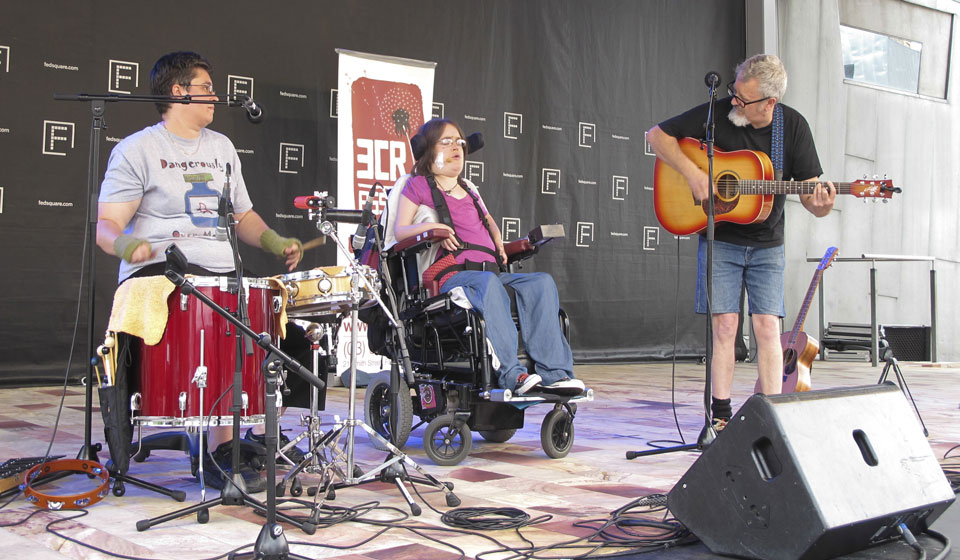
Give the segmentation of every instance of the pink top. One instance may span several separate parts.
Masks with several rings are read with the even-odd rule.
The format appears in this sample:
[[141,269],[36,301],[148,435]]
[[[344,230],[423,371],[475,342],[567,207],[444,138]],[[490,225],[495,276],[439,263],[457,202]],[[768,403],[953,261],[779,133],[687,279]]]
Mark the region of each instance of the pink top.
[[[444,198],[450,213],[454,229],[461,240],[470,244],[486,246],[495,251],[495,246],[489,232],[481,221],[470,195],[458,199],[445,193],[441,190],[441,194]],[[401,194],[408,199],[418,205],[423,205],[436,210],[427,180],[424,176],[416,176],[409,180]],[[467,250],[458,254],[455,259],[459,264],[467,260],[474,262],[497,262],[493,255],[481,251]],[[484,215],[489,213],[481,199],[479,203]]]

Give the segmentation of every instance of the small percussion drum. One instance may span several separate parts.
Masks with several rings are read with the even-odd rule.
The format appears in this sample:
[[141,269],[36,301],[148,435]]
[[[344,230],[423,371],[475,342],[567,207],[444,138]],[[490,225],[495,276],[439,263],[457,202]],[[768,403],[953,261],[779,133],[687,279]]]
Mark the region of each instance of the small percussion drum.
[[[214,401],[232,385],[237,359],[236,327],[194,296],[180,293],[182,288],[178,287],[168,298],[168,319],[163,337],[156,346],[148,346],[138,339],[140,345],[139,392],[131,395],[131,415],[134,422],[149,426],[200,426],[202,417],[210,416],[210,425],[232,425],[232,393],[225,394],[211,411]],[[278,344],[276,315],[280,313],[283,303],[279,288],[271,288],[266,280],[244,278],[251,330],[269,333],[274,344]],[[241,424],[263,424],[265,407],[264,382],[261,365],[266,356],[266,352],[254,343],[254,354],[243,358]],[[202,293],[227,310],[236,313],[238,300],[235,279],[226,277],[187,277],[189,281]],[[206,366],[206,385],[201,404],[200,389],[194,379],[200,366]]]
[[[352,267],[333,266],[316,268],[306,271],[286,274],[279,277],[287,289],[287,316],[292,317],[309,317],[341,313],[349,311],[351,302]],[[372,286],[375,291],[380,289],[379,277],[375,269],[365,265],[358,265],[359,275],[367,281],[361,282],[359,288],[361,292],[360,309],[376,304],[368,286]]]

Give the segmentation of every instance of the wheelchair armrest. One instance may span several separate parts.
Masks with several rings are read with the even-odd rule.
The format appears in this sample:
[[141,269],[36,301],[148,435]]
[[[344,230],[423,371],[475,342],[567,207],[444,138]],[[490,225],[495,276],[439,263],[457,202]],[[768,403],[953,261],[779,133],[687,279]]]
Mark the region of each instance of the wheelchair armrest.
[[505,251],[508,257],[508,264],[510,264],[530,258],[538,252],[540,247],[553,239],[565,237],[565,230],[563,224],[555,224],[551,225],[542,225],[530,231],[526,237],[504,244]]
[[389,250],[395,254],[403,254],[418,253],[429,248],[432,244],[441,242],[453,235],[449,230],[440,228],[434,228],[423,232],[414,236],[398,242]]

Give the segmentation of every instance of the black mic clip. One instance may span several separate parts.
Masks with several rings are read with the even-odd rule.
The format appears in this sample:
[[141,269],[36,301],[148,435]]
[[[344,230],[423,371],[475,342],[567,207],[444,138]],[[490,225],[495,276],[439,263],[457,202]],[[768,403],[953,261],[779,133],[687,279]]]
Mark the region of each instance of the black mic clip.
[[719,74],[715,71],[709,71],[705,76],[704,81],[706,85],[710,90],[710,97],[716,97],[716,92],[719,87],[721,83],[721,78]]

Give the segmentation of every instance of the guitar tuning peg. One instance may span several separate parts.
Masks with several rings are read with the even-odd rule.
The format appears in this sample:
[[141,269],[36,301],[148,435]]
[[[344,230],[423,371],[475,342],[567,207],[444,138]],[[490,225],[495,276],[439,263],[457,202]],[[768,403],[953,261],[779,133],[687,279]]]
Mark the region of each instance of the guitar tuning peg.
[[874,180],[878,180],[879,178],[879,176],[875,174],[874,173],[873,178]]
[[886,204],[890,201],[888,199],[884,198],[883,200],[882,198],[882,203],[885,204]]

